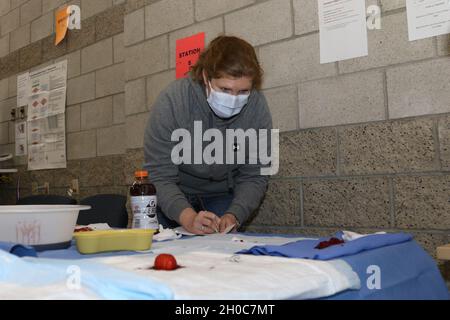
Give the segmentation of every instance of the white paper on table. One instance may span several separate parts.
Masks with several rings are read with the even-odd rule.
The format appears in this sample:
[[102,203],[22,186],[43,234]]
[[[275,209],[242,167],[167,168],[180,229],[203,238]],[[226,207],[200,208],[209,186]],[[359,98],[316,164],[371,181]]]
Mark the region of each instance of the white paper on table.
[[368,43],[366,21],[366,12],[365,1],[359,0],[337,0],[333,1],[325,0],[318,0],[319,23],[320,35],[320,61],[322,64],[354,58],[368,55]]
[[26,72],[26,73],[18,75],[17,80],[17,106],[19,107],[28,105],[28,99],[30,91],[30,78],[29,72]]
[[450,33],[450,0],[407,0],[406,3],[407,8],[408,26],[409,40],[412,41],[445,34]]
[[[192,236],[196,236],[197,234],[192,233],[186,230],[184,227],[181,226],[174,229],[176,233],[183,235]],[[236,224],[234,224],[229,226],[222,232],[218,232],[210,234],[200,235],[203,236],[208,236],[216,234],[227,234],[231,232],[234,229],[235,225]]]
[[289,299],[309,299],[329,296],[348,289],[359,289],[361,285],[359,277],[344,260],[323,261],[300,259],[292,259],[281,257],[227,254],[209,251],[193,251],[191,247],[176,256],[177,262],[182,267],[170,272],[154,270],[152,269],[154,257],[146,255],[132,256],[122,256],[102,258],[93,258],[93,261],[98,262],[154,280],[159,281],[169,286],[173,291],[176,299],[188,300],[221,299],[242,300],[255,299],[260,300]]

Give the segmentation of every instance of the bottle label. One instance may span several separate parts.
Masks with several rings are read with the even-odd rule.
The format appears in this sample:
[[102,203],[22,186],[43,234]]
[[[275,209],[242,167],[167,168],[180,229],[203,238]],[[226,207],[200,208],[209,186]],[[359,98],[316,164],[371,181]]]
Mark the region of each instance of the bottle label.
[[133,228],[140,229],[151,229],[158,230],[159,226],[157,216],[157,199],[156,194],[152,196],[131,196],[131,205],[133,216]]

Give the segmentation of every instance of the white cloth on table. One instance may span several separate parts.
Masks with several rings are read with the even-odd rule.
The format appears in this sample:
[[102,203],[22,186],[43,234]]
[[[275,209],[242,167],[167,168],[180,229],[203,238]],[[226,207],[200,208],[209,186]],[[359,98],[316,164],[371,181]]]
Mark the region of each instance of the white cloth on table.
[[360,289],[360,281],[358,276],[347,263],[341,260],[327,261],[318,261],[265,256],[239,255],[206,251],[196,251],[176,255],[177,261],[181,268],[171,271],[152,270],[155,255],[110,257],[96,259],[97,261],[166,284],[174,293],[174,298],[191,300],[202,299],[234,299],[238,300],[247,299],[310,299],[329,296],[348,289]]
[[370,234],[360,234],[355,232],[349,231],[342,231],[343,235],[342,234],[342,239],[346,242],[351,241],[364,237],[375,234],[386,234],[386,232],[378,232]]

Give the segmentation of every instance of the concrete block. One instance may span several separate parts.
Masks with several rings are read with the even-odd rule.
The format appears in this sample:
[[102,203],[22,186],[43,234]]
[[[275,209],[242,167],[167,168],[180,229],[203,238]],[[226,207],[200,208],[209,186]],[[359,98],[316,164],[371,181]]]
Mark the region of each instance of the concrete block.
[[124,34],[122,33],[115,36],[114,35],[113,41],[113,45],[114,63],[120,63],[125,61],[125,57],[124,38]]
[[144,132],[149,118],[149,114],[150,113],[146,112],[126,117],[126,145],[127,149],[139,148],[143,148],[143,144]]
[[81,0],[81,13],[82,19],[86,19],[104,11],[111,7],[112,7],[112,0],[94,0],[96,1],[88,0]]
[[147,110],[146,101],[146,78],[141,78],[136,80],[132,81],[126,83],[125,88],[125,115],[128,115],[145,112]]
[[450,116],[443,116],[438,121],[438,132],[440,151],[440,158],[443,171],[444,170],[450,170]]
[[225,30],[227,34],[235,35],[246,40],[255,46],[287,38],[293,35],[291,4],[291,0],[274,0],[262,3],[225,15]]
[[61,169],[58,170],[58,175],[57,173],[54,177],[54,185],[49,187],[61,188],[65,188],[65,192],[66,190],[71,187],[71,183],[73,179],[79,179],[81,174],[80,161],[76,160],[70,160],[72,161],[67,161],[67,168]]
[[113,124],[121,124],[125,123],[125,111],[124,113],[125,105],[125,95],[126,94],[123,93],[113,96]]
[[9,136],[8,143],[15,143],[15,123],[10,121],[8,122],[9,124],[9,131],[8,138]]
[[178,0],[164,0],[149,5],[145,7],[145,37],[146,39],[155,37],[160,35],[186,26],[194,23],[194,9],[192,1]]
[[1,17],[0,22],[0,26],[1,36],[3,36],[10,32],[11,32],[16,29],[20,26],[20,10],[21,9],[17,8],[5,15]]
[[73,133],[67,133],[67,156],[68,160],[72,160],[96,157],[96,130],[92,130],[88,131],[85,131]]
[[87,101],[95,99],[95,73],[88,73],[90,74],[83,75],[79,77],[68,80],[67,95],[67,104],[70,105],[76,104]]
[[44,13],[44,14],[48,12],[58,8],[67,2],[67,0],[42,0],[42,13]]
[[81,106],[81,130],[86,130],[90,129],[107,127],[112,125],[113,121],[113,114],[112,110],[113,102],[112,97],[107,97],[102,99],[98,99],[90,102],[84,103]]
[[18,51],[16,51],[11,53],[0,59],[0,74],[3,76],[0,78],[5,78],[13,75],[19,72],[20,62],[20,56]]
[[124,87],[125,83],[124,78],[124,63],[119,63],[121,64],[116,64],[96,72],[96,97],[102,97],[108,95],[124,92]]
[[52,11],[48,13],[35,20],[31,23],[31,42],[34,42],[42,39],[46,37],[51,35],[54,31],[54,21],[55,17],[53,11]]
[[[110,186],[114,186],[114,177],[116,173],[115,165],[117,156],[107,156],[103,157],[98,157],[90,159],[81,160],[80,165],[82,169],[80,177],[80,185],[84,187]],[[108,171],[111,174],[103,174]]]
[[113,51],[112,38],[108,38],[108,39],[98,42],[92,45],[81,50],[81,72],[84,74],[95,70],[100,69],[113,64]]
[[448,230],[450,227],[450,204],[449,200],[450,188],[450,176],[446,175],[440,176],[418,176],[411,177],[399,177],[394,179],[396,218],[396,226],[400,228],[423,229],[431,229]]
[[9,82],[8,78],[5,78],[0,80],[0,101],[6,100],[7,99],[9,95],[8,96],[9,88]]
[[14,75],[8,78],[9,85],[8,96],[9,97],[13,97],[17,96],[17,75]]
[[442,35],[437,37],[438,53],[438,55],[442,56],[446,56],[450,55],[450,35],[446,34],[448,35]]
[[446,58],[434,60],[393,68],[387,70],[387,86],[388,92],[389,114],[390,118],[398,118],[438,113],[450,112],[450,82],[448,81],[450,73],[450,60]]
[[38,42],[42,44],[42,56],[44,61],[49,61],[53,59],[56,59],[63,56],[68,53],[67,46],[68,43],[64,41],[62,42],[57,46],[54,45],[54,38],[53,36],[49,36]]
[[20,7],[20,24],[22,25],[27,24],[34,20],[42,15],[42,0],[32,0],[34,1],[29,1]]
[[10,49],[11,51],[15,51],[20,49],[30,44],[30,24],[26,24],[18,28],[10,33]]
[[161,91],[165,89],[170,83],[174,81],[176,77],[174,70],[170,70],[147,77],[147,96],[146,105],[148,110],[151,110],[151,108],[156,101],[157,98]]
[[19,64],[20,71],[24,71],[30,68],[35,67],[39,65],[45,61],[43,61],[42,50],[42,44],[40,41],[33,43],[21,49],[20,49],[19,53],[20,57]]
[[1,58],[9,54],[10,50],[10,34],[8,34],[0,38],[0,58]]
[[340,165],[342,174],[370,174],[416,172],[440,170],[440,166],[437,158],[433,132],[433,121],[429,119],[416,119],[416,120],[375,123],[347,127],[339,129],[340,141]]
[[265,90],[264,92],[272,117],[273,124],[273,128],[281,130],[280,132],[286,131],[295,130],[299,128],[299,117],[297,91],[297,86],[289,86],[287,87],[282,87],[273,89]]
[[124,5],[119,5],[121,6],[116,6],[109,9],[101,13],[96,16],[96,39],[97,41],[108,38],[110,37],[124,32]]
[[106,128],[99,129],[97,132],[97,155],[100,156],[112,155],[121,154],[125,153],[125,137],[126,139],[125,130],[125,125],[117,125],[119,126],[114,126]]
[[0,16],[6,15],[11,9],[11,5],[10,0],[2,0],[4,1],[0,1]]
[[71,132],[77,132],[81,130],[81,107],[80,105],[76,105],[74,106],[70,106],[66,108],[66,131],[70,133]]
[[10,0],[11,2],[11,9],[14,9],[22,5],[28,1],[29,0]]
[[95,16],[81,21],[81,30],[71,30],[66,37],[66,41],[67,49],[70,52],[80,49],[95,43],[96,41],[96,21]]
[[122,170],[122,174],[124,178],[124,183],[127,185],[131,185],[134,180],[134,173],[138,170],[142,170],[144,162],[144,152],[142,147],[138,149],[129,149],[124,156],[124,160]]
[[333,226],[342,227],[374,227],[385,228],[390,226],[391,216],[390,217],[389,183],[387,178],[380,178],[367,178],[332,180],[326,180],[308,181],[303,184],[304,210],[304,220],[305,226],[312,227],[329,227]]
[[0,101],[0,122],[6,122],[10,120],[12,118],[11,117],[10,113],[12,108],[16,107],[16,99],[12,98],[6,100]]
[[328,126],[381,120],[385,119],[385,110],[384,95],[383,74],[380,72],[364,72],[346,76],[342,76],[306,82],[299,85],[299,94],[300,128],[306,128]]
[[67,60],[67,71],[68,79],[70,79],[79,76],[81,73],[81,55],[80,50],[78,50],[55,60],[55,62],[66,60]]
[[303,81],[322,78],[331,76],[337,73],[334,63],[320,64],[319,53],[319,41],[318,34],[314,34],[308,36],[267,45],[260,48],[259,53],[260,60],[265,73],[265,80],[263,84],[263,88],[271,88],[295,83]]
[[318,13],[318,2],[309,0],[294,0],[293,3],[294,12],[295,34],[299,35],[319,30]]
[[257,211],[256,216],[251,219],[251,222],[256,225],[291,226],[300,226],[301,222],[300,207],[300,182],[297,180],[276,180],[274,179],[269,181],[269,186],[261,205]]
[[131,45],[144,40],[145,38],[144,15],[144,8],[135,11],[129,14],[125,15],[124,28],[125,37],[124,40],[124,44],[127,46]]
[[169,52],[167,36],[163,36],[126,48],[125,71],[125,78],[127,81],[139,78],[144,76],[162,71],[168,69],[169,65]]
[[229,0],[225,1],[221,0],[195,0],[195,16],[197,21],[200,21],[232,11],[233,11],[239,8],[247,6],[251,4],[255,3],[255,0]]
[[279,147],[280,157],[280,167],[278,175],[284,177],[301,177],[324,176],[332,176],[336,175],[337,169],[337,136],[335,128],[320,128],[322,129],[296,131],[283,133],[280,136],[280,143]]
[[8,122],[4,122],[0,123],[0,145],[4,145],[10,143],[9,135],[10,131],[9,124],[9,120]]

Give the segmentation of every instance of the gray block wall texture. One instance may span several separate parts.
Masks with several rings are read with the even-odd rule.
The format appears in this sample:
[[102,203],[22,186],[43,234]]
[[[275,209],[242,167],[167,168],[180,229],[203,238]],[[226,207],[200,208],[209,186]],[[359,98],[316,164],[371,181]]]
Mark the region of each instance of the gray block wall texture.
[[[113,191],[126,194],[134,169],[141,167],[143,160],[143,133],[152,105],[160,91],[175,78],[175,40],[204,30],[207,42],[222,33],[243,37],[254,45],[265,72],[263,90],[269,102],[275,126],[281,129],[281,165],[279,175],[272,177],[266,198],[246,227],[247,231],[328,235],[338,229],[350,229],[363,232],[384,230],[410,232],[434,256],[436,246],[450,242],[450,67],[448,35],[408,42],[405,0],[368,0],[366,4],[379,4],[382,9],[382,30],[369,31],[369,56],[323,65],[319,63],[319,39],[316,2],[311,0],[132,0],[125,1],[87,0],[69,1],[82,6],[83,30],[70,33],[62,45],[55,48],[52,43],[54,29],[52,19],[55,9],[68,0],[2,0],[0,8],[0,152],[11,152],[14,147],[12,125],[8,122],[10,106],[14,105],[16,93],[15,82],[18,73],[42,64],[69,58],[69,79],[67,109],[67,148],[69,161],[67,169],[26,172],[24,159],[15,159],[26,194],[31,181],[49,181],[54,192],[64,194],[72,177],[80,178],[81,197],[92,193]],[[13,187],[4,188],[3,197],[12,201]]]

